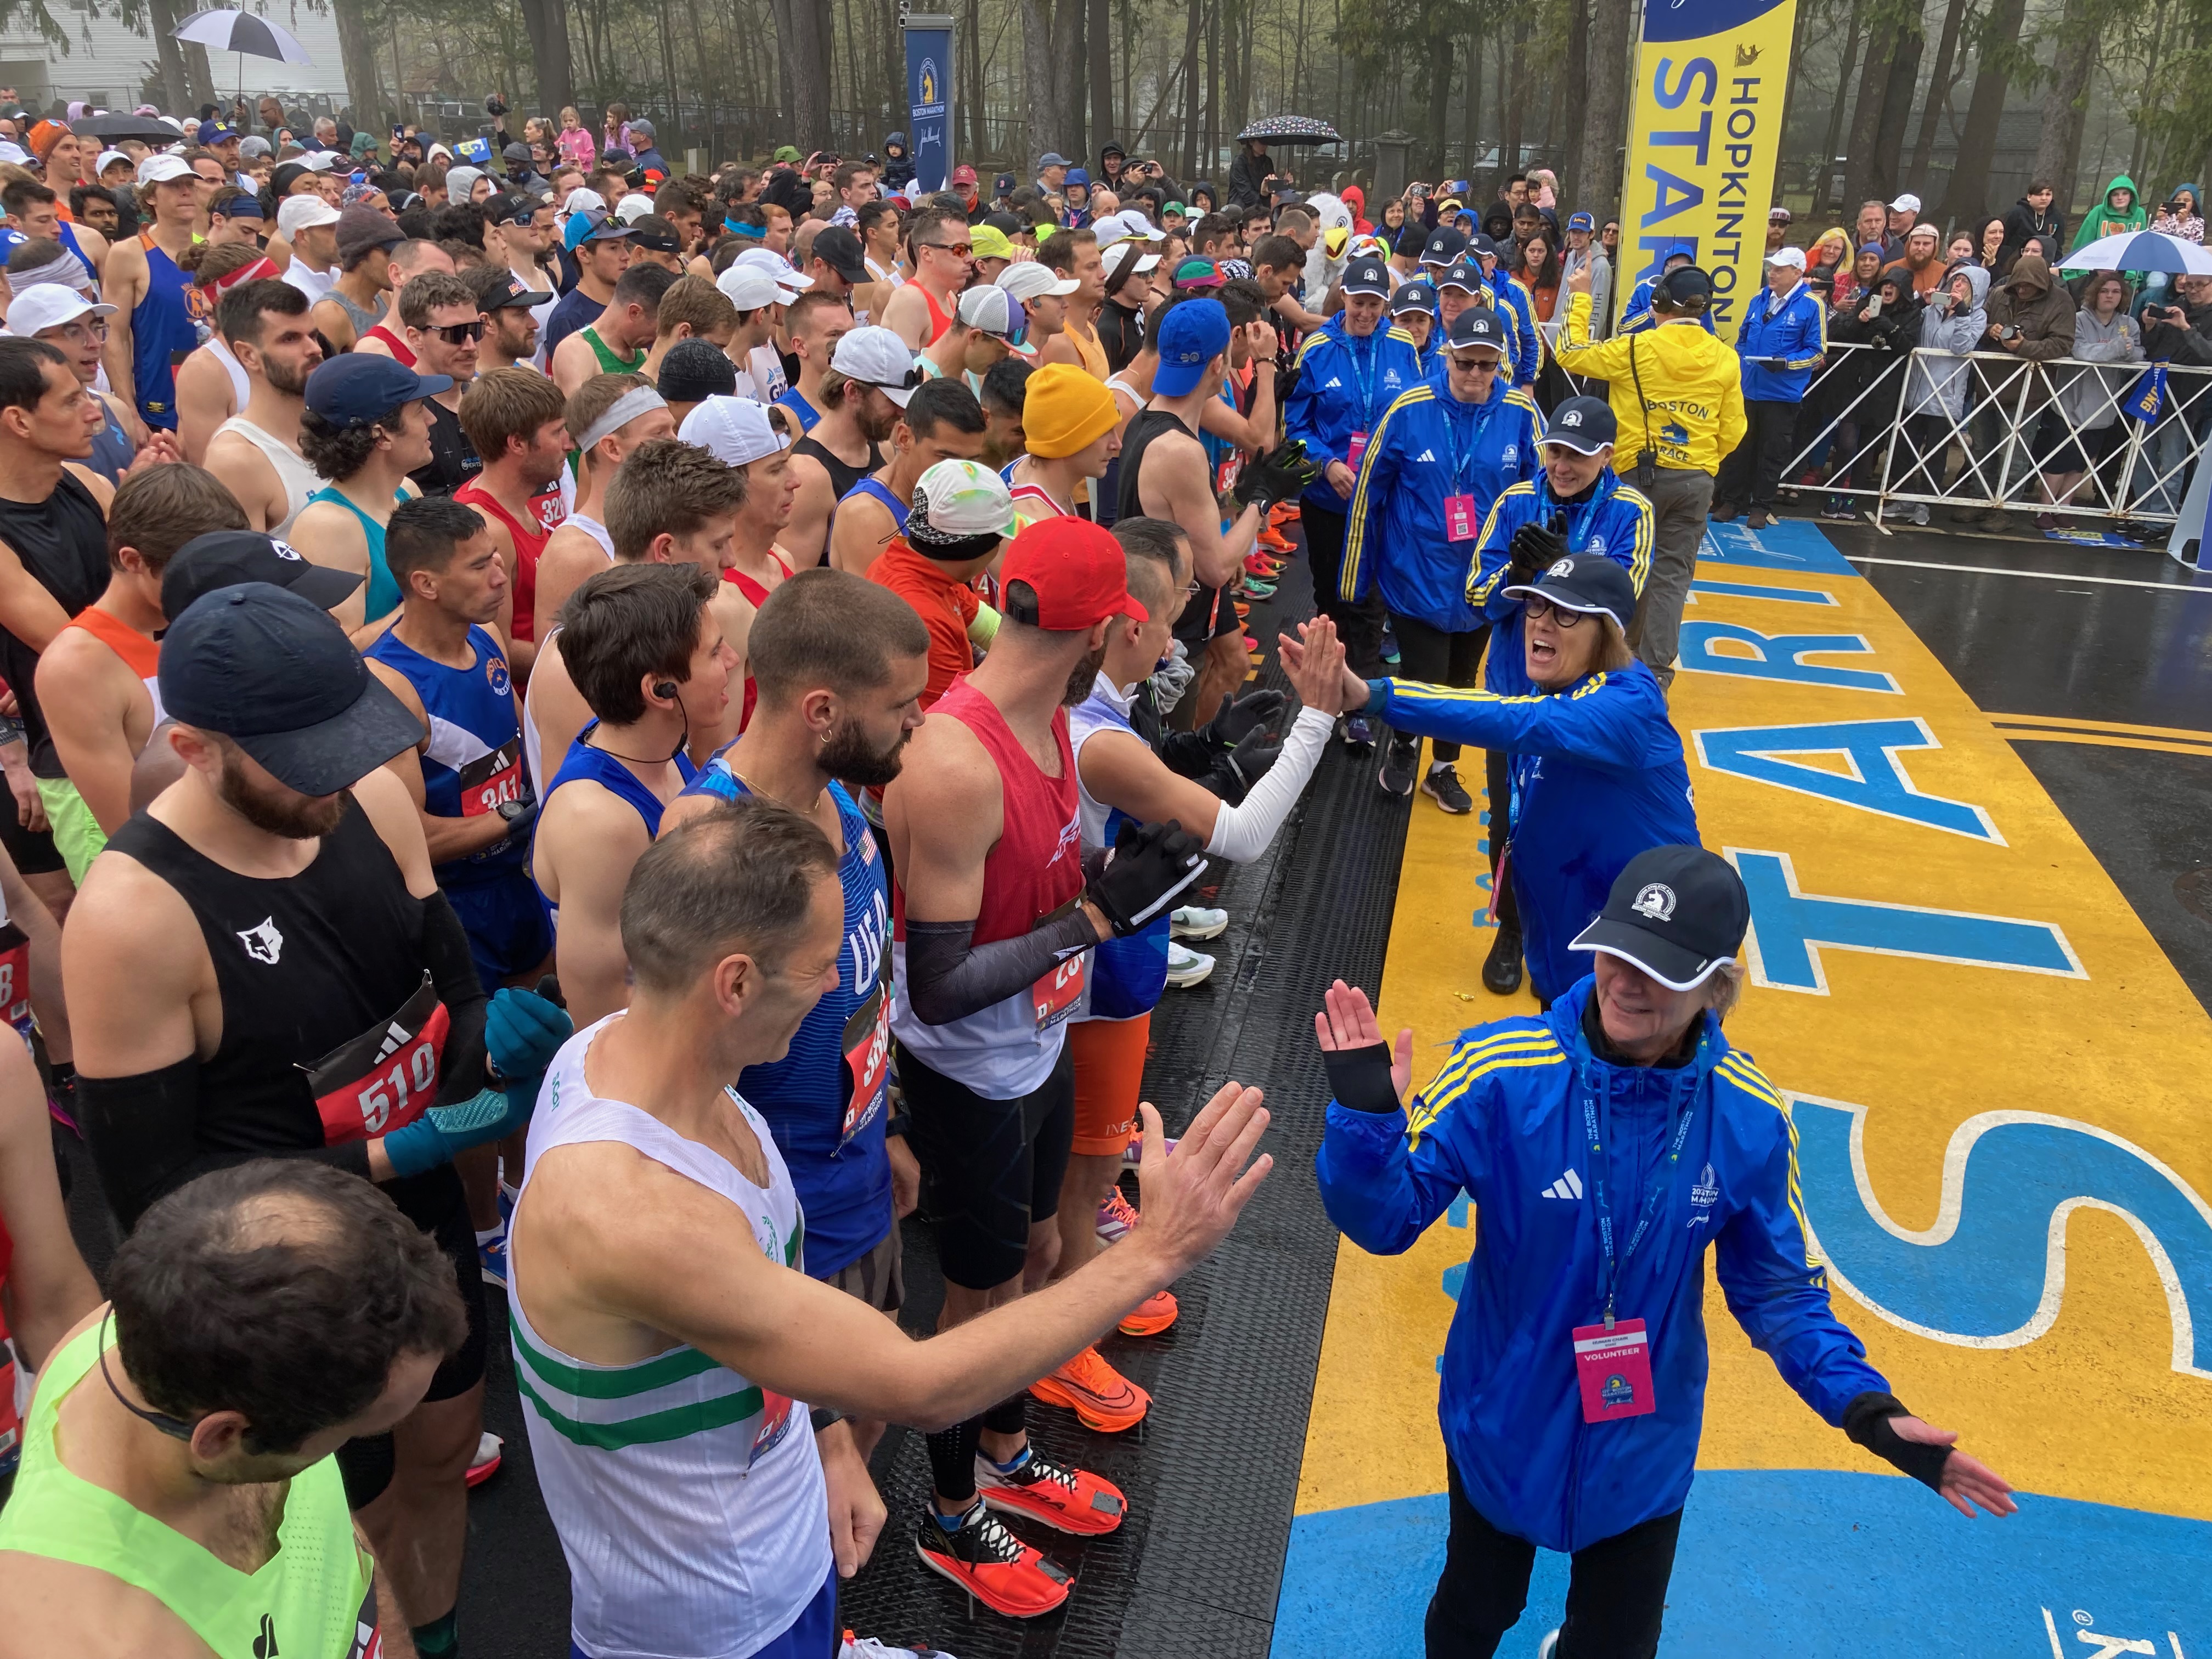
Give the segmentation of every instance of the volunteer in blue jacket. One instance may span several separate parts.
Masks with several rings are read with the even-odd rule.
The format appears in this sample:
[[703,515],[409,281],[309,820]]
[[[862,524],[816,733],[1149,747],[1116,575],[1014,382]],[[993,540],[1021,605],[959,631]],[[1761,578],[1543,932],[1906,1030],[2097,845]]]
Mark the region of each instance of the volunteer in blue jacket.
[[[1316,608],[1335,620],[1352,666],[1364,674],[1380,672],[1382,614],[1379,599],[1352,605],[1340,597],[1341,568],[1350,503],[1365,447],[1385,413],[1400,395],[1423,382],[1422,371],[1410,336],[1387,325],[1389,276],[1383,261],[1368,255],[1348,262],[1342,280],[1343,310],[1310,334],[1297,352],[1297,382],[1283,410],[1286,439],[1303,440],[1306,456],[1321,470],[1301,496],[1301,514]],[[1357,748],[1372,742],[1371,722],[1346,721],[1346,738]]]
[[1766,255],[1766,289],[1746,305],[1737,337],[1747,427],[1744,435],[1718,470],[1711,520],[1724,523],[1735,518],[1737,502],[1748,506],[1747,527],[1757,531],[1771,522],[1784,466],[1790,458],[1799,406],[1826,352],[1826,307],[1805,279],[1806,256],[1799,247],[1784,246]]
[[[1505,848],[1503,879],[1512,883],[1533,989],[1544,1004],[1562,996],[1581,973],[1569,943],[1601,908],[1612,882],[1628,860],[1650,847],[1698,839],[1681,741],[1668,718],[1664,693],[1625,643],[1636,599],[1628,572],[1604,553],[1563,555],[1531,582],[1506,590],[1526,602],[1521,625],[1525,666],[1534,695],[1509,695],[1384,678],[1347,689],[1346,708],[1364,708],[1398,732],[1478,744],[1509,753],[1516,808],[1511,833],[1528,855]],[[1279,646],[1287,663],[1299,654],[1295,641]]]
[[1692,844],[1648,848],[1614,880],[1602,915],[1573,942],[1595,967],[1540,1018],[1503,1020],[1465,1031],[1434,1083],[1400,1108],[1411,1078],[1411,1031],[1385,1042],[1364,993],[1336,981],[1316,1024],[1333,1093],[1316,1167],[1325,1209],[1349,1239],[1373,1253],[1402,1254],[1464,1188],[1481,1220],[1441,1364],[1440,1404],[1450,1522],[1445,1565],[1425,1617],[1428,1659],[1486,1659],[1522,1613],[1536,1548],[1571,1553],[1572,1576],[1553,1659],[1649,1659],[1654,1653],[1701,1430],[1708,1358],[1703,1318],[1707,1247],[1731,1313],[1787,1382],[1826,1421],[1969,1516],[2014,1512],[2008,1484],[1898,1401],[1835,1311],[1800,1209],[1793,1130],[1781,1094],[1722,1030],[1739,990],[1748,899],[1731,866]]
[[[1526,582],[1568,552],[1603,554],[1625,569],[1639,603],[1651,564],[1655,516],[1648,499],[1620,480],[1614,468],[1616,419],[1605,400],[1583,396],[1558,405],[1539,448],[1542,469],[1534,479],[1510,486],[1501,495],[1483,529],[1467,597],[1489,619],[1493,634],[1482,680],[1486,690],[1505,697],[1532,696],[1540,690],[1528,674],[1521,600],[1506,591],[1511,583]],[[1497,994],[1510,995],[1521,984],[1523,939],[1514,884],[1497,878],[1516,822],[1510,756],[1494,747],[1486,755],[1491,851],[1497,930],[1481,973],[1486,987]]]
[[[1697,252],[1693,245],[1681,244],[1669,249],[1662,257],[1658,272],[1646,274],[1632,290],[1624,307],[1615,335],[1624,335],[1651,328],[1656,323],[1652,296],[1656,282],[1665,274],[1696,264]],[[1710,306],[1700,318],[1706,332],[1717,333]]]
[[[1408,678],[1462,688],[1474,687],[1488,629],[1486,620],[1467,598],[1480,532],[1501,489],[1535,475],[1541,417],[1528,392],[1508,388],[1499,371],[1505,345],[1504,319],[1473,306],[1455,317],[1444,351],[1443,386],[1424,384],[1405,393],[1389,408],[1366,451],[1355,488],[1341,578],[1341,596],[1355,604],[1376,592],[1389,609],[1400,650],[1400,672]],[[1457,775],[1458,744],[1440,738],[1433,747],[1423,790],[1449,814],[1471,813],[1473,799]],[[1379,784],[1387,793],[1408,795],[1415,785],[1419,737],[1393,731],[1385,745]]]
[[1403,330],[1415,346],[1416,358],[1425,375],[1434,380],[1441,374],[1443,331],[1437,324],[1438,296],[1435,284],[1425,276],[1405,281],[1394,290],[1389,301],[1389,313],[1394,327]]
[[1542,358],[1533,295],[1517,278],[1499,270],[1499,252],[1497,243],[1486,234],[1477,234],[1472,240],[1470,252],[1476,257],[1488,289],[1502,315],[1510,319],[1514,385],[1532,386],[1541,368]]

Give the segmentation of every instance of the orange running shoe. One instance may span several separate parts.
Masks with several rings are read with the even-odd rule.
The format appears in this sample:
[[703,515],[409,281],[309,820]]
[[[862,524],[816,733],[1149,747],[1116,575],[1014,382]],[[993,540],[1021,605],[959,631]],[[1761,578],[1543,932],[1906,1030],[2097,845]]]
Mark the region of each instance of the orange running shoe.
[[930,1512],[924,1515],[915,1537],[916,1550],[924,1565],[959,1584],[993,1611],[1012,1618],[1033,1618],[1052,1611],[1067,1601],[1073,1580],[1069,1574],[1012,1534],[983,1502],[978,1501],[952,1531],[946,1530]]
[[1243,621],[1249,618],[1252,605],[1249,601],[1240,599],[1232,601],[1239,620]]
[[1255,538],[1257,544],[1278,553],[1287,556],[1294,550],[1294,544],[1281,532],[1272,526],[1261,530]]
[[1300,505],[1296,501],[1277,503],[1273,508],[1270,514],[1270,522],[1278,526],[1299,520],[1302,516]]
[[1102,1432],[1123,1432],[1142,1421],[1149,1407],[1150,1395],[1120,1375],[1091,1347],[1086,1347],[1054,1372],[1030,1385],[1030,1393],[1044,1403],[1072,1408],[1085,1426]]
[[1178,1303],[1171,1291],[1163,1291],[1156,1293],[1121,1318],[1116,1328],[1124,1334],[1134,1337],[1153,1336],[1163,1333],[1173,1325],[1179,1315]]
[[1017,1468],[1004,1472],[980,1452],[975,1460],[975,1484],[986,1506],[1002,1513],[1026,1518],[1061,1532],[1095,1537],[1118,1528],[1126,1513],[1126,1500],[1119,1487],[1086,1471],[1066,1469],[1044,1459],[1032,1447]]

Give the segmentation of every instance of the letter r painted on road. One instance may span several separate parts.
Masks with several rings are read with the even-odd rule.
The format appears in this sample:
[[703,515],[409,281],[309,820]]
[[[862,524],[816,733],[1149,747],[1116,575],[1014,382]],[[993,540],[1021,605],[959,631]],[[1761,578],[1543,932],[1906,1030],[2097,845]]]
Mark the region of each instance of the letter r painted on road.
[[[1977,805],[1924,793],[1915,786],[1898,757],[1901,750],[1936,750],[1942,747],[1925,722],[1917,717],[1765,727],[1703,730],[1692,733],[1699,762],[1705,767],[1852,808],[1999,845],[2007,844],[1986,811]],[[1783,757],[1840,754],[1850,769],[1849,776]]]
[[1746,943],[1752,981],[1756,985],[1821,995],[1829,994],[1820,952],[1826,947],[2081,979],[2089,977],[2058,927],[2046,922],[1802,893],[1787,854],[1723,848],[1747,885],[1753,921]]
[[[1895,678],[1884,672],[1806,663],[1806,656],[1836,654],[1871,655],[1873,648],[1863,636],[1856,635],[1770,635],[1735,623],[1685,620],[1680,629],[1679,667],[1682,672],[1714,673],[1795,684],[1902,694]],[[1723,653],[1713,647],[1724,640],[1748,647],[1750,654]]]

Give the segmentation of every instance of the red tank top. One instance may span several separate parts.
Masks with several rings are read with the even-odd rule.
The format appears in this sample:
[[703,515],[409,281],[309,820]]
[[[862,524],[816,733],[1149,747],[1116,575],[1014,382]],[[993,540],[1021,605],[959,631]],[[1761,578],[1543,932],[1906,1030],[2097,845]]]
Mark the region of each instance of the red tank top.
[[917,283],[928,310],[931,324],[929,337],[925,345],[934,344],[951,325],[951,315],[941,308],[927,287]]
[[[956,682],[930,708],[930,717],[954,719],[969,728],[993,759],[1001,777],[1002,835],[985,859],[982,902],[971,940],[980,945],[1027,933],[1048,915],[1079,895],[1085,884],[1080,862],[1079,798],[1066,708],[1055,709],[1052,724],[1060,762],[1059,777],[1044,775],[1009,727],[996,707],[965,678]],[[904,939],[903,890],[894,881],[895,936]]]
[[[733,567],[724,569],[723,579],[739,588],[740,592],[757,610],[765,600],[770,589]],[[747,728],[757,703],[757,687],[754,677],[749,672],[744,680],[740,732]],[[788,580],[793,574],[792,567],[771,549],[769,556],[781,572],[782,579]]]
[[363,338],[374,337],[390,350],[394,359],[404,367],[414,368],[417,361],[416,355],[402,338],[380,322],[364,331]]
[[483,486],[480,478],[471,479],[453,492],[453,499],[496,518],[509,532],[517,554],[514,595],[514,637],[523,640],[533,639],[535,568],[550,533],[565,518],[557,477],[538,495],[531,498],[529,519],[519,523]]

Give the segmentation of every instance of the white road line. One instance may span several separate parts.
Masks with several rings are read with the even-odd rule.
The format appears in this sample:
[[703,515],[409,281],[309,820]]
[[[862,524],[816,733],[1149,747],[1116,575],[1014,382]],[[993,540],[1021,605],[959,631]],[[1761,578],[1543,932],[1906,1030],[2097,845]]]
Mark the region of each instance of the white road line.
[[2212,594],[2212,584],[2185,584],[2052,571],[2038,571],[1906,560],[1889,557],[1844,554],[1852,563],[1883,565],[1978,574],[1996,574],[2058,580],[2087,580],[2101,585],[2127,586],[2168,592]]

